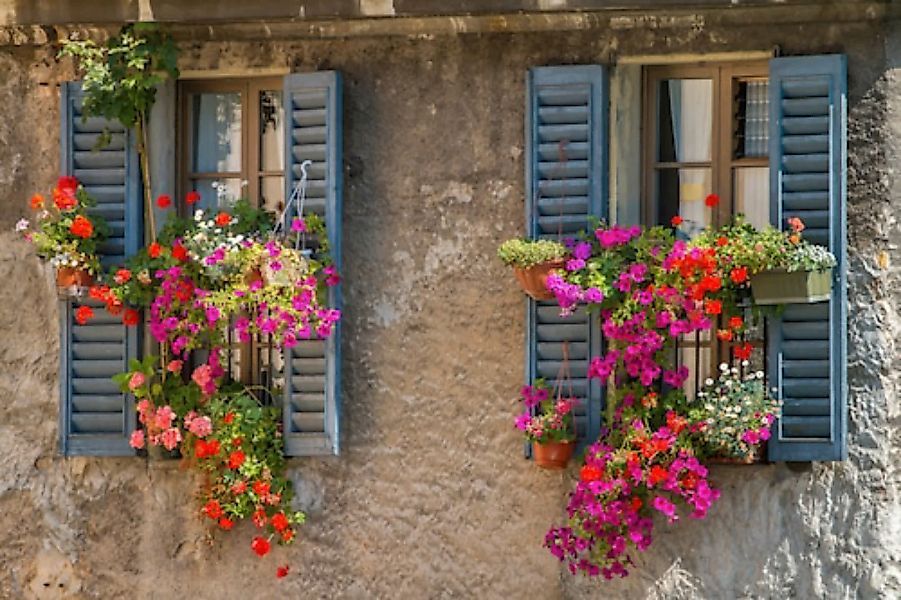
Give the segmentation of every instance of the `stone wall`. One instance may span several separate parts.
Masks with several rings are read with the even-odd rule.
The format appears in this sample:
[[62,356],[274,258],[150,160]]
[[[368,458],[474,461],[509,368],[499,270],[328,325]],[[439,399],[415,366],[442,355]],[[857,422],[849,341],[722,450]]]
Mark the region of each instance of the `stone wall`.
[[[338,40],[183,42],[183,68],[232,70],[271,67],[340,69],[345,77],[345,213],[344,443],[342,456],[291,461],[299,506],[310,514],[297,545],[261,560],[250,554],[248,530],[210,538],[191,501],[194,482],[178,465],[131,459],[63,459],[57,455],[57,311],[49,274],[11,233],[0,234],[0,305],[0,544],[0,597],[167,598],[321,597],[612,598],[875,598],[901,595],[901,501],[899,497],[899,381],[901,324],[895,299],[901,291],[901,187],[893,169],[901,154],[901,36],[886,38],[880,21],[792,25],[707,26],[702,13],[693,23],[637,20],[627,27],[556,33],[367,37]],[[523,300],[493,253],[499,241],[521,232],[523,204],[523,102],[525,70],[538,64],[601,63],[627,55],[765,50],[776,46],[788,53],[849,53],[850,458],[846,463],[715,468],[713,478],[724,494],[706,521],[658,527],[656,541],[627,580],[609,583],[572,579],[540,546],[546,527],[562,519],[570,477],[538,471],[521,457],[521,441],[510,425],[522,376]],[[51,185],[57,173],[58,83],[73,74],[41,44],[0,50],[0,229],[7,231],[26,211],[27,196]],[[277,581],[274,567],[285,561],[293,566],[290,577]]]

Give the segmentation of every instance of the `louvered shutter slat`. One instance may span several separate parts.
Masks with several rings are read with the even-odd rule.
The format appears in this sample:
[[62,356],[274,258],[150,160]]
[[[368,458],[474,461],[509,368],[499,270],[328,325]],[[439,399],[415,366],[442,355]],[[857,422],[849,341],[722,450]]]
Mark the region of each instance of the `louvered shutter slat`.
[[[527,164],[526,169],[526,226],[529,237],[554,239],[573,236],[589,227],[591,217],[606,218],[607,82],[605,68],[598,66],[537,67],[529,72],[526,113]],[[544,378],[548,386],[554,387],[562,365],[564,341],[568,344],[568,364],[572,380],[565,386],[566,394],[571,389],[578,402],[574,415],[579,450],[596,438],[599,432],[603,392],[599,382],[586,380],[590,358],[599,355],[601,346],[600,333],[596,322],[581,311],[562,318],[555,301],[539,302],[529,299],[527,305],[526,381],[531,384],[538,378]]]
[[[65,455],[134,455],[127,441],[136,424],[133,398],[121,392],[110,377],[127,369],[129,359],[138,357],[138,329],[124,327],[120,316],[109,315],[99,303],[84,298],[60,302],[61,366],[60,448]],[[138,249],[142,240],[141,220],[142,210],[138,184],[138,162],[131,136],[120,124],[95,117],[83,119],[81,86],[76,81],[63,86],[61,102],[61,173],[76,176],[97,204],[89,213],[105,218],[110,228],[110,237],[98,247],[104,269],[120,264]],[[91,306],[96,314],[86,325],[78,325],[74,319],[75,311],[82,305]],[[102,137],[109,141],[104,146],[99,143]]]
[[831,299],[827,302],[787,306],[783,313],[769,322],[768,372],[770,381],[783,401],[782,416],[777,421],[768,447],[770,460],[778,461],[843,460],[846,456],[846,297],[845,268],[846,59],[843,55],[773,59],[770,69],[770,123],[771,219],[774,225],[785,228],[789,218],[796,217],[805,221],[804,239],[829,248],[838,259]]
[[[342,118],[341,79],[337,71],[287,75],[284,81],[285,114],[290,116],[285,138],[286,170],[286,197],[290,197],[296,183],[302,176],[301,164],[308,159],[313,162],[306,167],[307,181],[304,214],[317,214],[325,220],[332,259],[340,271],[341,263],[342,161],[341,126]],[[294,348],[285,350],[285,392],[283,410],[286,456],[338,454],[340,425],[340,322],[329,339],[300,341]],[[330,307],[340,308],[341,301],[340,286],[329,288],[328,301]]]

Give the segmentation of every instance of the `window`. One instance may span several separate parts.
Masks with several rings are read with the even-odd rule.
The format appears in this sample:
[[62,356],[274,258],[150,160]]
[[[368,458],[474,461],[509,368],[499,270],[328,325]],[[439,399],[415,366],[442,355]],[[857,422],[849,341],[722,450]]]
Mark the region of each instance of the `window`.
[[[768,141],[768,68],[766,63],[736,63],[716,65],[680,65],[649,67],[645,70],[644,145],[644,221],[649,224],[669,226],[674,215],[684,218],[677,235],[693,236],[709,225],[722,225],[735,214],[744,214],[750,223],[763,228],[770,220]],[[713,339],[708,331],[683,339],[679,346],[680,362],[690,370],[685,393],[692,395],[730,351],[731,343]],[[763,368],[763,327],[748,333],[745,340],[757,347],[752,359],[755,368]],[[705,198],[712,193],[720,197],[719,205],[712,208],[705,205]]]
[[201,207],[207,208],[219,205],[220,197],[213,185],[217,183],[224,186],[225,194],[231,199],[246,197],[256,206],[262,206],[275,212],[284,207],[284,116],[281,78],[256,78],[191,81],[180,81],[180,115],[182,124],[179,157],[182,198],[187,191],[196,190],[201,194]]
[[[228,203],[240,198],[246,198],[255,206],[265,208],[276,213],[284,208],[284,113],[282,105],[282,78],[254,78],[181,81],[179,90],[181,133],[178,156],[181,176],[180,185],[182,198],[189,191],[199,191],[201,199],[197,207],[207,209],[216,208],[229,209]],[[229,331],[228,367],[230,377],[272,390],[284,386],[280,374],[283,368],[281,356],[266,337],[253,340],[249,343],[237,343],[234,331]]]

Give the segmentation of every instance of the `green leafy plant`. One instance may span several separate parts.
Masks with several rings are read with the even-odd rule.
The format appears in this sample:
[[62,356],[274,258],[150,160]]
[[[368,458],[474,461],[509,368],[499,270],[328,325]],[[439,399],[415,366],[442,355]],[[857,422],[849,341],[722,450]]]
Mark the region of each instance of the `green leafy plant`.
[[101,46],[91,40],[65,40],[59,55],[73,57],[83,74],[84,114],[118,120],[125,128],[134,128],[141,167],[145,205],[145,218],[150,227],[151,235],[155,235],[155,224],[151,201],[151,191],[147,144],[147,126],[151,109],[155,101],[157,86],[168,79],[178,79],[177,49],[171,37],[160,32],[153,23],[128,24]]
[[515,238],[504,242],[498,249],[498,256],[506,265],[523,268],[527,268],[544,263],[562,260],[566,254],[566,250],[562,243],[551,240],[534,240]]

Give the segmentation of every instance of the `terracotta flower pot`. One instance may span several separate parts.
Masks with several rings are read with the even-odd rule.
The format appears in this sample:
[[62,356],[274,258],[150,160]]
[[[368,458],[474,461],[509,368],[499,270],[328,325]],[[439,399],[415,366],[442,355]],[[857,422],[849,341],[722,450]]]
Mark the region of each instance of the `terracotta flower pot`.
[[563,268],[564,264],[562,259],[543,263],[527,268],[523,268],[514,266],[514,274],[524,292],[535,300],[549,300],[555,297],[546,287],[547,278],[554,270]]
[[556,470],[565,469],[574,451],[574,442],[557,442],[533,443],[532,447],[534,459],[537,465],[542,468]]
[[82,287],[90,287],[94,283],[93,278],[88,272],[82,269],[77,269],[69,267],[66,267],[57,269],[56,279],[57,287],[61,288]]
[[254,283],[263,279],[261,271],[259,268],[253,268],[246,273],[244,277],[246,285],[251,285]]
[[732,457],[716,456],[710,457],[705,461],[709,464],[734,465],[749,465],[763,463],[766,452],[766,444],[765,442],[758,445],[751,454],[744,457]]

